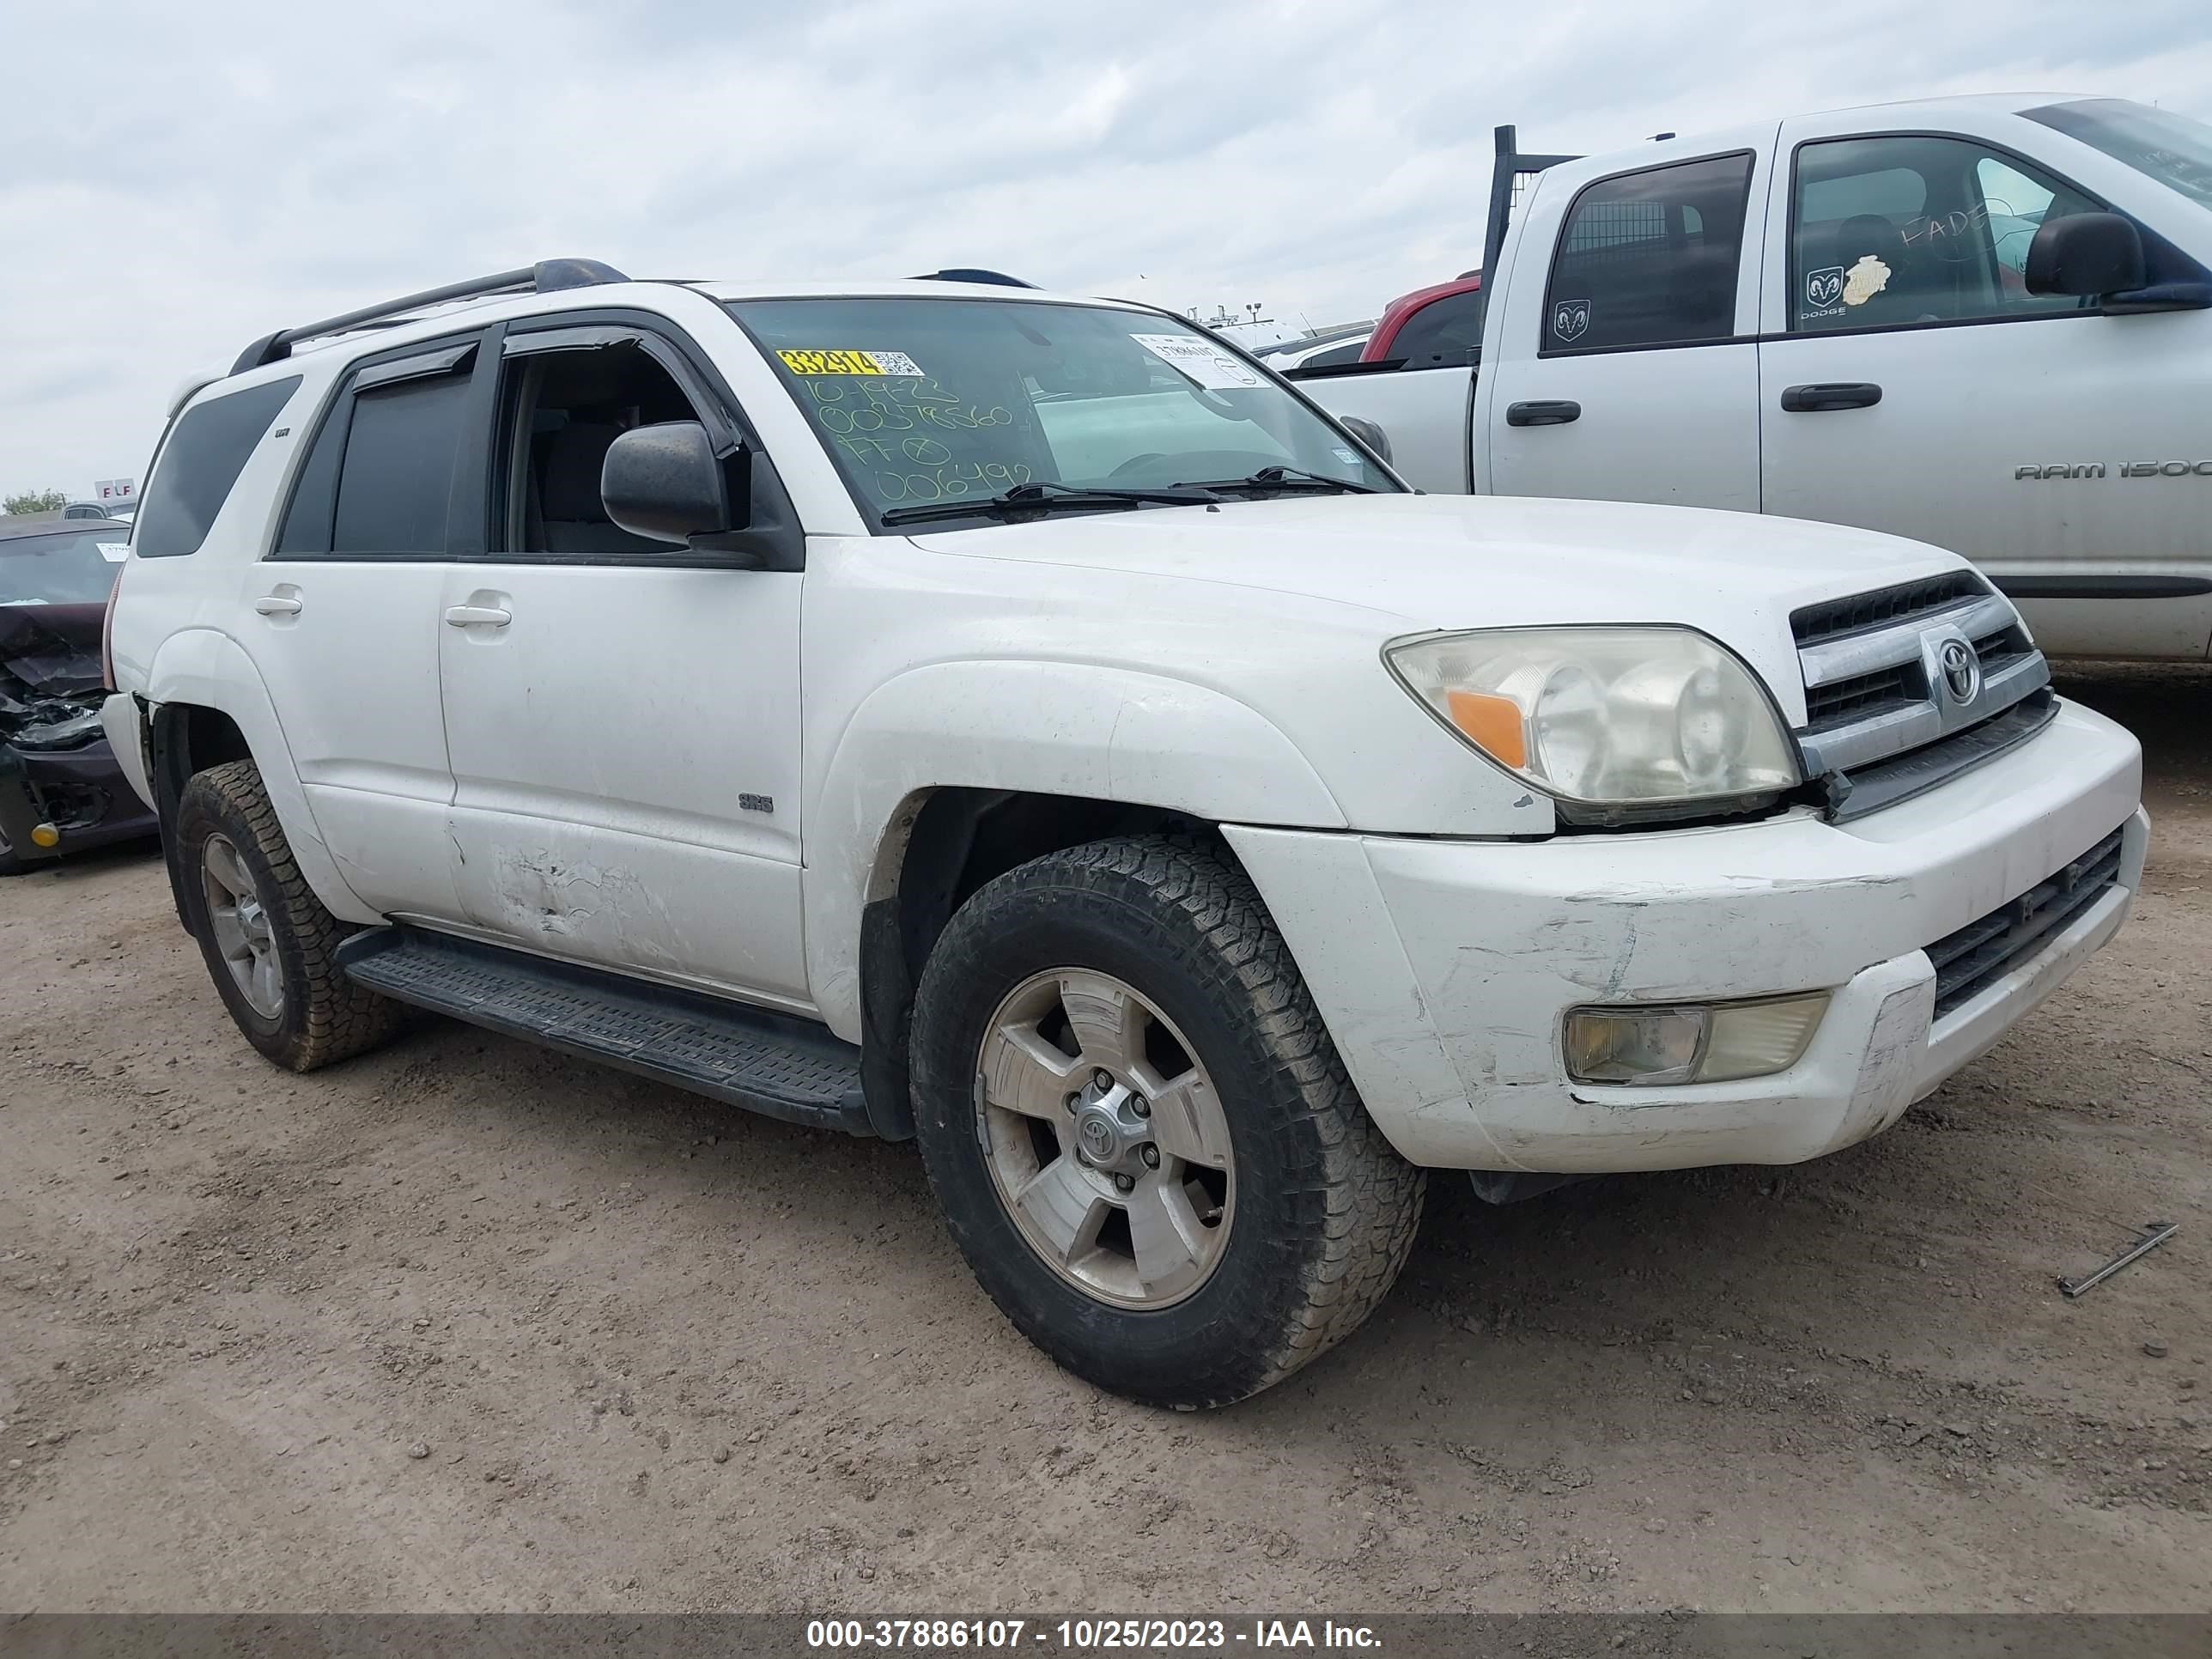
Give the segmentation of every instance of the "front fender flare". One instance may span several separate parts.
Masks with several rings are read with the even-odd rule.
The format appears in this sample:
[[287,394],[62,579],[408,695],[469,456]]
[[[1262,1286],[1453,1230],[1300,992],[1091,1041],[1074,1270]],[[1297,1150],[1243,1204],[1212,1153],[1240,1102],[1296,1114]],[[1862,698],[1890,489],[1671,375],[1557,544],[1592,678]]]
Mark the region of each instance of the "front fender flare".
[[903,843],[901,817],[929,789],[957,787],[1086,798],[1173,811],[1208,821],[1340,830],[1348,822],[1331,792],[1292,741],[1255,709],[1211,688],[1139,671],[1091,665],[1002,660],[945,662],[912,670],[881,684],[863,699],[830,748],[807,820],[806,941],[810,983],[821,1015],[838,1035],[857,1042],[860,1032],[859,963],[862,908],[891,875],[878,866],[883,848]]

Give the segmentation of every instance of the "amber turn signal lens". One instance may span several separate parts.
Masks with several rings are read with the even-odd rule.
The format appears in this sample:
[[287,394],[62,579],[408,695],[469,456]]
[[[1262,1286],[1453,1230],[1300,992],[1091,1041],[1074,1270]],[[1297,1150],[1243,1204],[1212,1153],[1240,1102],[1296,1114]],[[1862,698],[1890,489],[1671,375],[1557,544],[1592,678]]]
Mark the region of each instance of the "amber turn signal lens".
[[1526,766],[1527,757],[1523,719],[1520,707],[1511,697],[1452,688],[1446,694],[1447,707],[1454,725],[1474,744],[1503,764],[1517,769]]

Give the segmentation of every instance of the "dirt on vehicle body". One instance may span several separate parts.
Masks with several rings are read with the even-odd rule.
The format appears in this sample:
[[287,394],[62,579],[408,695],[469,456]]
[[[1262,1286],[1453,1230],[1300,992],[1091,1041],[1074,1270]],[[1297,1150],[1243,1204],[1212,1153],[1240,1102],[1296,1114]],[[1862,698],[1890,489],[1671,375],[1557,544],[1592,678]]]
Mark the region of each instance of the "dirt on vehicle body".
[[[40,1608],[775,1608],[909,1613],[1050,1606],[1171,1613],[1205,1607],[2202,1608],[2212,1601],[2212,1129],[2207,1123],[2212,777],[2202,672],[2113,670],[2065,684],[2145,738],[2154,853],[2134,927],[2021,1031],[1878,1139],[1807,1166],[1608,1178],[1494,1210],[1442,1180],[1397,1299],[1361,1333],[1279,1390],[1224,1413],[1165,1419],[1077,1382],[1027,1345],[957,1271],[912,1150],[793,1128],[458,1026],[430,1026],[372,1056],[306,1078],[274,1072],[236,1041],[152,860],[106,854],[9,885],[0,903],[0,1601]],[[2075,1303],[2057,1291],[2153,1218],[2180,1222],[2175,1241]]]

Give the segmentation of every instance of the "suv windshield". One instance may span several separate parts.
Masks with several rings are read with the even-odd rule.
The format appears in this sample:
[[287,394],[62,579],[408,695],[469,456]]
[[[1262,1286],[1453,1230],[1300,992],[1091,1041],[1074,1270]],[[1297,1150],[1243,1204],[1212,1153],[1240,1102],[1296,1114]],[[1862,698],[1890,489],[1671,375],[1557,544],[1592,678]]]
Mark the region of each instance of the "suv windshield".
[[2127,100],[2076,100],[2023,112],[2026,118],[2070,136],[2205,206],[2212,207],[2212,126]]
[[113,563],[100,550],[103,543],[119,550],[128,542],[128,527],[110,524],[95,530],[71,531],[0,540],[0,605],[30,605],[104,603],[108,598],[116,574]]
[[1160,492],[1152,505],[1173,505],[1176,484],[1237,484],[1224,498],[1341,489],[1395,491],[1401,489],[1340,431],[1239,354],[1170,318],[1150,313],[1048,301],[901,296],[732,301],[727,307],[759,343],[817,433],[864,511],[879,526],[922,517],[958,519],[957,503],[975,500],[979,516],[1002,511],[987,501],[1022,486],[1024,510],[1128,510],[1148,503],[1109,492]]

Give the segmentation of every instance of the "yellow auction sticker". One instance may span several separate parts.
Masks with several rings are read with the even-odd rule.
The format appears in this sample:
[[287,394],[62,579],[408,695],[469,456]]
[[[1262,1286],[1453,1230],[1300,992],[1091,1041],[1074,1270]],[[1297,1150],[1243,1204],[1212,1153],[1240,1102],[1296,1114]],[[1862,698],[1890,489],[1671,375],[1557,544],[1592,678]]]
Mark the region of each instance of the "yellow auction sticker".
[[911,357],[902,352],[847,349],[779,349],[777,356],[792,373],[803,376],[852,375],[922,377],[922,372]]

